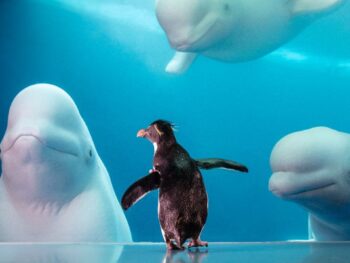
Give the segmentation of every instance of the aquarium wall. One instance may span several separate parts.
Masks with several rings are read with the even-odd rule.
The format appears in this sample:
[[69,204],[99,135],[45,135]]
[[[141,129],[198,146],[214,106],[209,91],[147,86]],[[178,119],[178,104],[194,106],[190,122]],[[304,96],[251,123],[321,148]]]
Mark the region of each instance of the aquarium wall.
[[[270,241],[308,238],[307,225],[307,212],[295,204],[277,198],[268,191],[268,181],[271,174],[269,159],[271,151],[276,142],[288,133],[317,126],[326,126],[350,133],[349,105],[350,87],[350,6],[348,2],[337,11],[313,23],[290,42],[266,56],[250,62],[230,64],[200,57],[184,75],[171,75],[164,72],[164,68],[173,53],[155,17],[153,1],[95,0],[1,0],[0,8],[0,134],[5,134],[8,110],[11,102],[20,90],[33,83],[51,83],[63,88],[72,96],[89,128],[100,156],[107,168],[119,201],[129,185],[146,174],[152,167],[153,147],[147,140],[136,139],[136,132],[156,119],[166,119],[176,124],[176,138],[195,158],[220,157],[237,161],[249,166],[249,174],[220,170],[202,171],[209,198],[209,216],[202,235],[202,240],[215,241]],[[157,191],[153,191],[125,213],[135,241],[161,241],[162,237],[157,217]]]

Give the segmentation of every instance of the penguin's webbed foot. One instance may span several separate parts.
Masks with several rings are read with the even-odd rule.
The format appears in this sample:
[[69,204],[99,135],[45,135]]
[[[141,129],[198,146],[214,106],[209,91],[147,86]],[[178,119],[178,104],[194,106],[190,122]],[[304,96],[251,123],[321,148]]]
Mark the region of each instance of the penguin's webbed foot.
[[168,250],[183,250],[186,248],[182,246],[179,246],[170,241],[166,243],[167,249]]
[[197,247],[208,247],[208,242],[202,241],[199,239],[195,239],[197,240],[192,240],[190,243],[189,241],[188,248]]

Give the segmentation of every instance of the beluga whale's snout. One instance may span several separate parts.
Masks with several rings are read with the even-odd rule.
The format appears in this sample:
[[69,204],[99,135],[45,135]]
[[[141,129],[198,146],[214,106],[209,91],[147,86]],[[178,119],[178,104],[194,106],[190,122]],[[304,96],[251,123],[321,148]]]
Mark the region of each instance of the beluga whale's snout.
[[332,178],[328,178],[323,172],[319,172],[308,176],[304,176],[297,174],[289,172],[274,172],[269,181],[269,189],[272,193],[278,197],[288,200],[295,200],[300,199],[308,195],[312,195],[316,196],[318,192],[324,191],[329,187],[331,187],[336,184],[335,180]]
[[[18,94],[11,105],[8,120],[8,127],[1,143],[3,175],[8,187],[15,189],[17,191],[10,191],[15,199],[22,200],[38,200],[50,202],[54,200],[60,204],[77,195],[89,180],[88,176],[84,181],[80,179],[77,172],[85,166],[86,162],[93,161],[88,153],[93,151],[93,145],[87,139],[88,131],[79,118],[79,112],[73,100],[62,90],[55,86],[47,84],[38,84],[26,88]],[[77,137],[77,132],[85,135]],[[49,190],[52,194],[48,195]]]
[[4,153],[18,147],[25,146],[29,143],[37,144],[57,152],[66,153],[75,156],[84,154],[82,147],[85,143],[82,138],[78,139],[75,132],[87,133],[86,127],[80,125],[79,112],[76,106],[70,97],[62,90],[52,85],[46,84],[36,84],[25,89],[17,95],[11,106],[8,121],[8,126],[4,137],[1,143],[2,152]]
[[[32,155],[37,155],[38,158],[42,157],[45,158],[46,151],[51,151],[62,154],[66,154],[77,157],[79,156],[79,147],[77,143],[72,140],[69,142],[59,143],[59,138],[51,135],[51,138],[47,135],[40,132],[22,132],[12,137],[13,138],[3,142],[3,147],[2,152],[8,154],[11,152],[16,152],[18,158],[23,154],[31,152]],[[57,143],[53,142],[57,140]],[[66,140],[69,138],[65,138]]]

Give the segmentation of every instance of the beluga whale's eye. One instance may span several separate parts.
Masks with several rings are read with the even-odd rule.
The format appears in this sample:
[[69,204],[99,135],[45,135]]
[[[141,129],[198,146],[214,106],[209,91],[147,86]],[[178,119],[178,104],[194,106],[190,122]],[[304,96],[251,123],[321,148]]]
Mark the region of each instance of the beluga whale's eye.
[[92,149],[90,149],[89,152],[89,156],[91,159],[92,155]]

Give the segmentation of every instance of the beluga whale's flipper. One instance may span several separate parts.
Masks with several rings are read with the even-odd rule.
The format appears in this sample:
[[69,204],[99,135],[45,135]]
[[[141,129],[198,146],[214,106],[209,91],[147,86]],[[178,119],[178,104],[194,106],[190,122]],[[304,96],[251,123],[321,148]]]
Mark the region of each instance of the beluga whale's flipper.
[[196,53],[184,52],[177,51],[174,56],[171,60],[167,65],[166,68],[166,72],[174,74],[180,74],[186,71],[191,66],[195,59],[196,59],[197,55]]
[[344,3],[344,0],[294,0],[290,0],[292,8],[292,13],[295,14],[307,14],[320,13],[329,11],[334,8],[338,7],[340,4]]

